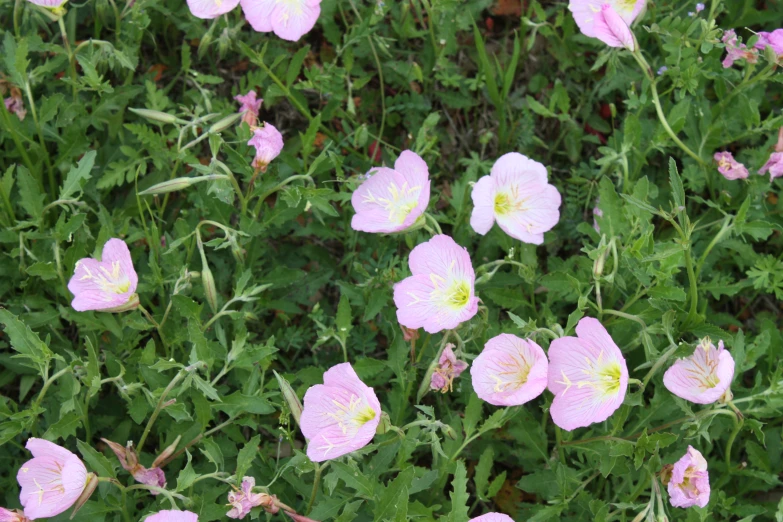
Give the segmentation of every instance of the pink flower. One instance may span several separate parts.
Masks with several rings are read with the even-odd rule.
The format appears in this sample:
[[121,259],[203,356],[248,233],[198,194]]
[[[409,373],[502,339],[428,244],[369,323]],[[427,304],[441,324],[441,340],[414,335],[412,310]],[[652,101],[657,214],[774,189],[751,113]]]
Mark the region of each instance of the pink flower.
[[729,388],[734,375],[735,363],[730,353],[724,349],[723,341],[719,341],[717,349],[708,338],[703,338],[690,357],[677,360],[665,373],[663,381],[666,388],[675,395],[691,402],[699,404],[710,404],[716,402]]
[[313,519],[294,513],[285,510],[285,514],[289,516],[290,518],[296,522],[318,522]]
[[252,165],[262,172],[266,172],[266,167],[279,155],[282,150],[284,145],[282,136],[278,130],[271,124],[264,122],[264,126],[255,129],[254,134],[248,142],[248,144],[256,148],[256,155]]
[[65,511],[75,504],[87,485],[88,473],[86,467],[76,455],[64,448],[46,440],[35,438],[29,438],[25,447],[32,453],[33,458],[22,465],[17,474],[17,480],[21,488],[20,502],[24,508],[24,514],[32,520],[53,517]]
[[685,508],[693,506],[705,507],[709,503],[710,491],[709,477],[707,470],[707,462],[699,451],[689,446],[686,454],[673,465],[672,476],[668,484],[668,490],[670,497],[670,503],[675,507]]
[[489,340],[482,351],[474,361],[471,370],[473,387],[477,395],[488,403],[498,406],[513,406],[523,404],[539,396],[547,386],[548,363],[545,353],[539,345],[532,341],[509,334],[501,334]]
[[239,0],[187,0],[188,6],[193,16],[203,19],[214,19],[234,9],[239,4]]
[[496,221],[502,230],[512,237],[531,244],[543,244],[543,233],[548,231],[556,225],[559,219],[560,195],[556,188],[547,182],[547,171],[543,165],[518,153],[513,152],[504,155],[495,162],[489,176],[484,176],[473,186],[472,197],[474,207],[470,221],[472,228],[481,235],[485,235]]
[[514,520],[509,516],[505,514],[496,512],[491,512],[484,515],[470,519],[470,522],[514,522]]
[[320,6],[321,0],[240,0],[246,18],[255,31],[268,32],[272,31],[280,38],[291,41],[297,41],[313,28],[320,14]]
[[255,486],[255,481],[254,477],[244,476],[241,486],[241,489],[233,491],[228,494],[228,501],[232,508],[227,514],[228,518],[240,519],[247,515],[253,507],[262,506],[269,512],[275,514],[279,509],[275,503],[273,497],[265,493],[252,493]]
[[256,126],[259,112],[263,103],[263,99],[257,99],[257,95],[256,92],[251,90],[245,95],[238,95],[234,97],[234,100],[238,101],[241,105],[238,112],[243,113],[242,121],[246,122],[251,127]]
[[763,31],[758,33],[759,38],[754,47],[762,52],[769,45],[778,56],[783,55],[783,28],[777,29],[771,32],[767,32]]
[[594,36],[611,47],[623,47],[631,51],[635,49],[634,37],[628,25],[617,13],[610,4],[602,4],[600,12],[595,13],[593,25]]
[[783,176],[783,152],[775,152],[770,155],[769,160],[765,164],[759,171],[759,174],[764,174],[769,172],[770,176],[770,181],[778,177]]
[[[108,445],[118,458],[123,469],[130,472],[136,481],[144,484],[151,485],[163,488],[167,485],[165,475],[161,468],[154,465],[151,469],[146,468],[139,463],[137,454],[130,441],[126,447],[103,438],[101,440]],[[159,493],[152,491],[151,495],[156,495]]]
[[593,318],[586,317],[580,320],[576,328],[577,337],[564,337],[553,340],[549,349],[548,389],[555,395],[550,411],[554,424],[568,431],[606,420],[620,407],[625,396],[628,380],[628,372],[625,360],[621,352],[600,322]]
[[29,522],[29,520],[21,511],[15,510],[10,510],[0,507],[0,522]]
[[74,274],[70,280],[68,286],[69,291],[75,296],[71,304],[76,311],[96,310],[110,312],[118,312],[132,309],[138,307],[138,297],[135,293],[138,280],[127,245],[121,239],[110,239],[105,244],[102,251],[101,261],[90,258],[81,259],[76,264]]
[[468,367],[468,363],[457,359],[453,351],[454,345],[450,343],[445,346],[438,363],[438,366],[432,376],[431,385],[431,389],[438,389],[444,393],[452,390],[453,380],[459,376]]
[[474,291],[475,275],[468,252],[447,235],[437,235],[426,242],[418,245],[411,251],[408,264],[413,275],[394,285],[394,301],[397,308],[397,318],[400,324],[409,328],[422,328],[429,333],[436,333],[446,329],[452,329],[473,317],[478,311],[478,300]]
[[310,387],[304,397],[304,407],[300,421],[302,432],[309,441],[306,454],[314,463],[336,458],[364,447],[372,440],[381,417],[381,406],[373,390],[359,379],[349,362],[334,366],[324,373],[324,384]]
[[198,517],[196,514],[189,511],[169,510],[164,510],[151,515],[144,519],[144,522],[198,522]]
[[46,8],[52,8],[50,9],[58,8],[64,4],[67,0],[27,0],[32,3]]
[[[600,34],[606,34],[606,26],[614,27],[618,33],[630,32],[629,27],[645,7],[647,0],[570,0],[568,8],[572,13],[581,32],[587,36],[597,38],[612,46]],[[618,38],[619,41],[628,39],[626,34],[622,38]],[[624,29],[619,24],[618,20],[624,22]],[[612,14],[607,15],[604,10],[611,10]],[[612,45],[616,47],[627,46],[623,45]],[[632,35],[629,42],[633,42]],[[633,43],[629,49],[633,50]]]
[[729,180],[744,179],[748,177],[749,173],[746,167],[734,159],[732,153],[724,151],[725,152],[719,152],[714,154],[714,159],[718,165],[718,170],[725,178]]
[[22,98],[13,95],[4,99],[5,108],[10,112],[15,114],[20,121],[24,120],[26,113],[23,102]]
[[725,44],[727,55],[722,63],[724,68],[728,68],[732,66],[735,61],[741,60],[745,60],[749,63],[756,63],[758,58],[758,51],[754,49],[748,49],[745,44],[738,43],[738,39],[734,30],[725,31],[721,41]]
[[355,190],[352,196],[352,204],[356,213],[352,219],[351,226],[354,230],[375,233],[390,233],[403,231],[415,223],[426,210],[430,195],[430,184],[427,165],[421,157],[411,151],[407,150],[402,152],[392,169],[384,167],[374,169],[367,173],[370,177]]

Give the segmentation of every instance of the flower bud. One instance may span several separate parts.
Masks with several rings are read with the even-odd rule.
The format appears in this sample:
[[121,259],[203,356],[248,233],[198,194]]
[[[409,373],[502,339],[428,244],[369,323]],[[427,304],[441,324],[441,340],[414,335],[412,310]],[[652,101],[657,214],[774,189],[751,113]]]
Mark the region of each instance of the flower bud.
[[384,434],[388,432],[391,427],[391,423],[389,415],[386,412],[382,411],[380,421],[376,429],[376,434]]
[[282,393],[297,424],[300,424],[300,420],[303,409],[303,407],[296,393],[286,379],[273,370],[273,372],[278,382]]
[[206,299],[212,309],[213,313],[217,313],[217,294],[213,275],[208,265],[204,262],[202,267],[201,276],[203,286]]
[[673,465],[669,464],[664,466],[663,467],[659,474],[662,485],[667,486],[671,479],[672,474],[673,470]]
[[218,133],[226,129],[234,124],[238,120],[242,117],[242,113],[235,113],[221,119],[216,122],[209,128],[208,133]]
[[454,430],[450,425],[444,423],[441,425],[441,429],[444,435],[449,438],[453,440],[456,440],[457,436],[455,431]]
[[181,190],[201,182],[223,179],[228,179],[228,177],[224,175],[212,174],[214,175],[210,175],[195,177],[182,177],[160,183],[153,186],[139,193],[139,195],[152,195],[163,194]]
[[74,505],[74,508],[69,518],[72,520],[75,515],[86,502],[90,497],[96,488],[98,484],[98,477],[93,473],[88,473],[86,482],[85,486],[81,494],[76,501]]
[[165,464],[165,462],[175,451],[181,439],[181,436],[178,436],[173,443],[163,450],[152,463],[152,467],[159,467]]
[[175,116],[161,111],[136,108],[129,108],[130,111],[146,119],[162,123],[168,123],[170,124],[182,122],[184,121]]

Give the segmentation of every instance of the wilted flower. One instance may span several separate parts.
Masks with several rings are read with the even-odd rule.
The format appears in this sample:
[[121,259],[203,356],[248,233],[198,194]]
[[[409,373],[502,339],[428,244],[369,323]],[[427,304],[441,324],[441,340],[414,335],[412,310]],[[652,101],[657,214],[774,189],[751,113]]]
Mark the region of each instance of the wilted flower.
[[400,325],[401,330],[403,334],[403,340],[407,342],[414,341],[419,338],[419,333],[418,329],[414,329],[408,328],[402,325]]
[[15,114],[20,121],[25,120],[26,112],[21,94],[18,89],[12,87],[11,92],[11,96],[5,98],[4,102],[6,109],[10,112]]
[[764,174],[769,172],[770,176],[770,181],[778,177],[783,176],[783,152],[775,152],[771,154],[769,159],[759,171],[759,174]]
[[748,177],[749,173],[747,169],[743,164],[736,161],[731,152],[723,151],[714,154],[714,159],[718,165],[718,170],[725,178],[729,180],[744,179]]
[[586,317],[580,320],[576,328],[577,337],[562,337],[552,341],[549,350],[548,388],[555,396],[550,411],[554,424],[568,431],[606,420],[610,416],[620,407],[625,396],[628,380],[628,370],[622,353],[599,321],[593,318]]
[[735,32],[733,29],[725,31],[721,41],[725,44],[727,55],[722,63],[724,68],[728,68],[732,66],[735,61],[744,59],[749,63],[756,63],[758,58],[758,51],[755,49],[748,49],[745,44],[739,43]]
[[248,144],[256,148],[256,155],[254,160],[252,166],[264,173],[268,165],[279,155],[282,150],[284,145],[282,136],[278,130],[271,124],[264,122],[263,127],[259,127],[254,130],[254,134],[248,142]]
[[[141,465],[138,461],[137,453],[133,447],[132,442],[128,442],[126,447],[103,438],[101,440],[108,445],[117,457],[122,467],[132,475],[136,481],[145,484],[164,488],[166,484],[166,480],[165,475],[161,468],[154,466],[149,469]],[[153,496],[158,492],[152,491]]]
[[367,445],[373,438],[381,416],[380,404],[373,390],[361,381],[349,363],[344,363],[334,366],[324,373],[324,384],[310,387],[304,397],[304,407],[301,417],[302,434],[308,439],[307,454],[312,461],[319,462],[335,458],[357,450]]
[[457,359],[453,351],[454,345],[450,343],[445,346],[431,380],[431,388],[439,390],[444,393],[452,390],[453,380],[459,376],[468,367],[468,363]]
[[659,76],[663,75],[667,70],[668,72],[668,67],[666,66],[662,66],[658,69],[657,74]]
[[705,8],[705,4],[703,3],[697,3],[696,6],[696,11],[697,13],[703,11]]
[[709,503],[710,491],[709,477],[707,469],[707,462],[699,451],[688,445],[687,453],[673,465],[671,478],[668,483],[668,490],[672,506],[683,508],[694,506],[704,507]]
[[75,454],[64,448],[46,440],[35,438],[29,438],[25,447],[32,453],[33,458],[22,465],[17,474],[17,480],[21,488],[20,502],[24,509],[25,516],[32,519],[53,517],[65,511],[75,504],[87,485],[88,473],[84,464]]
[[397,318],[399,323],[409,328],[422,328],[429,333],[436,333],[446,329],[452,329],[473,317],[478,312],[478,299],[474,293],[475,275],[467,250],[456,243],[451,237],[444,235],[436,235],[430,240],[415,247],[409,255],[409,267],[413,275],[394,285],[394,301],[397,308]]
[[777,29],[771,32],[762,31],[758,33],[759,38],[754,47],[759,50],[764,51],[767,46],[772,47],[773,51],[779,56],[783,55],[783,28]]
[[143,522],[198,522],[198,517],[196,514],[189,511],[169,510],[163,510],[165,511],[160,511],[147,517]]
[[699,404],[710,404],[716,402],[729,388],[734,375],[735,363],[730,353],[724,349],[723,340],[719,341],[717,349],[708,338],[703,338],[690,357],[677,360],[665,373],[663,380],[665,387],[673,394],[686,400]]
[[470,519],[470,522],[514,522],[514,520],[509,516],[505,514],[496,512],[491,512],[484,515]]
[[100,261],[90,258],[81,259],[76,264],[74,274],[70,280],[68,286],[69,291],[75,296],[71,304],[76,311],[96,310],[110,312],[120,312],[138,307],[138,297],[135,293],[138,280],[127,245],[121,239],[109,239],[104,245]]
[[471,370],[473,387],[477,395],[488,403],[498,406],[513,406],[523,404],[539,396],[547,386],[548,363],[545,353],[539,345],[531,340],[523,339],[511,334],[501,334],[489,340],[482,351],[474,361]]
[[558,222],[561,197],[557,189],[547,182],[547,169],[540,163],[529,159],[521,154],[513,152],[504,155],[495,162],[489,176],[482,177],[473,187],[472,196],[474,207],[470,221],[472,228],[481,235],[487,234],[496,220],[502,230],[512,237],[531,244],[543,244],[543,233],[554,227]]
[[297,41],[313,28],[320,14],[320,6],[321,0],[288,0],[284,2],[277,0],[241,0],[241,6],[247,20],[256,31],[263,32],[268,32],[272,31],[280,38],[291,41]]
[[600,227],[597,221],[597,218],[602,217],[603,217],[603,212],[598,205],[599,205],[600,201],[596,199],[596,205],[593,209],[593,227],[596,231],[596,232],[600,233]]
[[234,9],[239,4],[239,0],[187,0],[188,7],[193,15],[202,19],[214,19]]
[[402,152],[396,161],[393,169],[383,167],[371,170],[368,175],[373,174],[354,191],[351,201],[356,213],[351,220],[351,226],[354,230],[375,233],[390,233],[403,231],[415,223],[418,218],[426,211],[430,195],[430,183],[427,164],[423,159],[412,151],[407,150]]
[[572,13],[581,32],[587,36],[597,38],[614,47],[626,47],[633,51],[633,38],[629,27],[645,7],[647,0],[570,0],[568,8]]
[[10,510],[0,507],[0,522],[29,522],[30,520],[21,511],[17,510]]
[[228,497],[228,501],[232,508],[227,514],[227,518],[240,519],[249,514],[252,508],[259,506],[263,506],[265,510],[273,514],[277,512],[279,508],[275,505],[273,497],[265,493],[252,493],[255,486],[255,477],[244,476],[242,482],[240,489],[229,492]]
[[243,113],[242,120],[252,127],[256,126],[259,112],[263,103],[263,99],[257,99],[257,95],[256,92],[251,90],[246,95],[238,95],[234,97],[234,100],[238,101],[241,105],[238,112]]

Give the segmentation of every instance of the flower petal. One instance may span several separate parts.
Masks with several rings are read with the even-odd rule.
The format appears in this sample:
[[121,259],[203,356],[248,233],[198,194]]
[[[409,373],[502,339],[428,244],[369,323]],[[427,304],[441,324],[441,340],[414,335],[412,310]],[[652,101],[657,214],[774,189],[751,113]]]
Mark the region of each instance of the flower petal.
[[471,195],[474,206],[470,220],[471,227],[479,234],[484,235],[489,232],[493,225],[495,220],[495,211],[496,181],[490,176],[484,176],[478,180],[474,186]]

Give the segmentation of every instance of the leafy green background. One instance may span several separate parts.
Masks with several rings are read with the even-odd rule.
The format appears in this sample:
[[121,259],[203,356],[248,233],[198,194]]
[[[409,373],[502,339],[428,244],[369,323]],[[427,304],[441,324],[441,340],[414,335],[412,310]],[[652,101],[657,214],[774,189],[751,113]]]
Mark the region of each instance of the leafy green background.
[[[695,17],[695,3],[663,1],[651,4],[633,29],[651,69],[669,68],[655,81],[670,127],[700,159],[698,163],[674,144],[656,117],[650,85],[629,53],[580,35],[564,2],[420,0],[389,2],[323,0],[319,24],[297,44],[250,31],[238,9],[212,22],[193,18],[182,0],[68,3],[62,29],[26,1],[2,1],[2,85],[20,89],[28,114],[22,122],[1,107],[0,258],[0,366],[0,506],[19,507],[15,471],[30,455],[22,448],[29,435],[50,439],[80,454],[92,471],[134,484],[99,438],[139,441],[167,386],[179,375],[142,449],[144,466],[180,435],[179,455],[165,467],[169,489],[204,522],[225,519],[229,477],[250,474],[287,504],[304,513],[313,493],[314,466],[303,454],[303,440],[271,370],[288,379],[300,397],[347,353],[361,379],[374,388],[394,426],[425,419],[420,426],[376,436],[371,445],[326,467],[309,516],[317,520],[465,520],[489,511],[506,511],[517,520],[630,521],[651,501],[652,475],[694,446],[708,459],[712,494],[707,508],[665,509],[669,520],[783,520],[781,473],[783,391],[781,181],[754,174],[768,158],[782,124],[780,71],[763,52],[757,65],[722,68],[721,30],[736,28],[743,39],[783,25],[778,1],[714,0]],[[558,433],[548,417],[549,393],[519,408],[494,408],[478,400],[465,373],[450,394],[416,395],[443,336],[421,334],[411,363],[411,345],[402,338],[391,299],[392,285],[406,276],[409,250],[430,237],[425,229],[390,237],[351,231],[350,195],[372,166],[391,163],[404,148],[418,152],[429,163],[434,192],[429,207],[445,232],[469,249],[475,267],[497,261],[477,288],[483,309],[458,330],[460,352],[469,360],[498,332],[532,335],[546,350],[549,330],[568,336],[581,316],[600,317],[628,360],[631,377],[642,379],[665,353],[669,354],[643,391],[632,385],[625,403],[608,421],[569,433]],[[516,150],[545,164],[563,197],[560,221],[539,248],[512,240],[496,227],[483,238],[469,228],[471,183],[487,173],[497,156]],[[138,273],[140,302],[162,328],[157,329],[138,311],[119,314],[74,312],[66,286],[77,259],[96,255],[111,236],[127,241]],[[737,363],[732,389],[745,421],[734,440],[734,416],[678,400],[661,385],[671,357],[687,355],[704,335],[723,340]],[[260,117],[284,132],[286,148],[265,174],[254,179],[248,126],[210,127],[237,110],[232,96],[254,89],[265,99]],[[93,522],[122,520],[122,504],[133,520],[170,506],[164,497],[102,484],[76,519]],[[237,178],[241,198],[227,180],[204,182],[163,197],[138,193],[172,177],[228,173]],[[711,162],[713,152],[730,149],[752,171],[748,181],[726,181]],[[205,298],[198,234],[217,289],[217,314]],[[130,108],[158,110],[178,117],[176,124],[148,120]],[[256,509],[251,518],[271,517]]]

